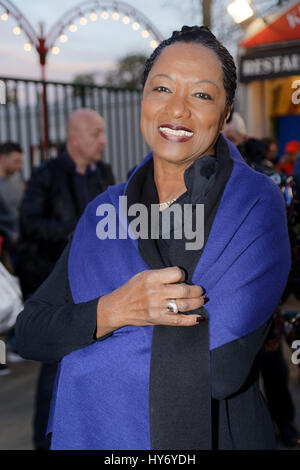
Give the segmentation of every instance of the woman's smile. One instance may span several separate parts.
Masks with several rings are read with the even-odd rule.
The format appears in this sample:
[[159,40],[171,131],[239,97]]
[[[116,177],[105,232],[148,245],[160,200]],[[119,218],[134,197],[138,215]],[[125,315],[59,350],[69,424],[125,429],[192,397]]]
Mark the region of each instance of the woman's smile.
[[161,136],[165,139],[171,142],[179,143],[181,142],[185,142],[189,140],[194,136],[194,132],[190,129],[183,126],[168,124],[163,124],[158,128]]

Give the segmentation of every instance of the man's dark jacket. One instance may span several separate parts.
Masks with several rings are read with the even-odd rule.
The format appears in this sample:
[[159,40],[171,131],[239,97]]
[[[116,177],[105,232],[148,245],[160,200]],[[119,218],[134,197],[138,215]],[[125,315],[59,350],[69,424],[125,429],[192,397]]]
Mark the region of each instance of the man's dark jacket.
[[26,297],[35,291],[48,276],[54,267],[68,241],[68,237],[75,227],[77,222],[83,211],[85,205],[99,194],[115,183],[110,165],[100,161],[93,169],[89,168],[84,176],[78,174],[74,163],[65,149],[57,157],[44,163],[35,170],[27,186],[21,206],[20,219],[20,231],[21,237],[19,247],[19,261],[17,271],[21,281],[23,292]]

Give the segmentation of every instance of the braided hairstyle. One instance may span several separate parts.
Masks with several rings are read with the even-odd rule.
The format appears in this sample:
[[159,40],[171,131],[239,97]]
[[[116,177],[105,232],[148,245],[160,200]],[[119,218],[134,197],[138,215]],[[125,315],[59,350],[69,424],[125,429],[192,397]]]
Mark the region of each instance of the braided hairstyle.
[[153,52],[145,64],[145,67],[142,79],[142,87],[144,88],[147,78],[151,69],[157,58],[164,48],[177,42],[192,43],[200,44],[212,50],[218,57],[221,63],[223,71],[223,83],[226,94],[226,111],[233,102],[237,84],[237,77],[236,68],[233,57],[208,28],[204,26],[183,26],[181,31],[174,31],[171,37],[161,42],[157,48]]

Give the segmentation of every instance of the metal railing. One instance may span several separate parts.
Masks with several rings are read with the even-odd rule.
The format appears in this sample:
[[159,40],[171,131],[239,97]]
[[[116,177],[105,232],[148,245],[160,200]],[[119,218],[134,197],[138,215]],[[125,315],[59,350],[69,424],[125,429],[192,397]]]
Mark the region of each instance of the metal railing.
[[[54,157],[66,141],[66,126],[68,117],[73,110],[83,107],[87,107],[96,110],[105,118],[108,143],[102,156],[103,160],[111,164],[117,181],[123,181],[127,179],[127,172],[139,163],[148,150],[140,131],[140,108],[141,92],[129,90],[55,82],[5,77],[0,77],[1,83],[4,83],[6,98],[6,104],[0,104],[0,143],[10,140],[20,143],[24,152],[24,166],[23,171],[25,180],[30,177],[32,167],[40,164],[44,158]],[[43,113],[46,108],[46,122]]]

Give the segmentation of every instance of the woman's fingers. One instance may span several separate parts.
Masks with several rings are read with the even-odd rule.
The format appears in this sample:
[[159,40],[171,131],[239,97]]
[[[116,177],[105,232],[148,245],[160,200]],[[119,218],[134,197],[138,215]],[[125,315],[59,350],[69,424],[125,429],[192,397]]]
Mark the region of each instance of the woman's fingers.
[[185,274],[183,270],[178,267],[167,267],[169,268],[164,268],[160,269],[145,271],[145,273],[147,273],[149,281],[152,282],[163,284],[169,284],[181,282],[185,279]]
[[[178,309],[179,312],[186,312],[194,310],[199,308],[203,306],[205,302],[205,298],[202,296],[203,297],[179,299],[175,299]],[[168,300],[166,303],[166,308],[167,306]],[[166,310],[167,312],[167,307]]]
[[[195,325],[206,319],[204,316],[198,313],[192,314],[187,315],[183,313],[174,313],[169,311],[167,306],[168,302],[166,300],[165,306],[155,306],[149,311],[149,315],[146,324],[159,325],[184,326],[190,326]],[[204,297],[199,298],[187,299],[176,299],[176,303],[178,307],[178,312],[189,312],[200,308],[204,305],[205,301]]]
[[162,316],[159,324],[163,325],[172,326],[193,326],[197,325],[206,319],[201,315],[193,315],[175,314],[169,313]]
[[[161,269],[144,271],[136,275],[129,282],[130,287],[129,292],[126,292],[125,298],[127,305],[126,309],[130,318],[126,323],[136,325],[159,325],[190,326],[198,324],[203,318],[198,314],[194,314],[184,315],[184,312],[192,312],[202,307],[207,300],[204,296],[204,289],[200,286],[187,284],[183,282],[185,278],[185,272],[178,267],[170,267]],[[178,308],[179,313],[175,314],[168,309],[168,304],[171,300],[175,301]],[[125,288],[128,288],[126,283]]]
[[176,299],[198,298],[204,295],[204,290],[201,286],[195,285],[190,285],[183,283],[181,284],[172,284],[165,286],[164,286],[162,294],[164,298],[169,299]]

